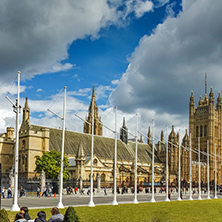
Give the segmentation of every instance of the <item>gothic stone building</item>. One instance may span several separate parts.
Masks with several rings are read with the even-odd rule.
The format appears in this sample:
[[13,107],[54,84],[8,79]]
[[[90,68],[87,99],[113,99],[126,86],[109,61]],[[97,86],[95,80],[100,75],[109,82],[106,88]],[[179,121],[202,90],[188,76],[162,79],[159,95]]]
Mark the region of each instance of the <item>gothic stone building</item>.
[[[69,131],[65,131],[65,154],[68,158],[70,164],[69,168],[70,178],[89,180],[91,162],[93,160],[94,170],[94,180],[99,174],[102,182],[112,183],[113,179],[114,151],[114,139],[103,137],[102,132],[101,117],[98,116],[98,108],[95,99],[94,87],[93,89],[92,98],[89,108],[89,114],[86,118],[87,122],[92,123],[92,110],[94,110],[94,156],[91,161],[91,127],[89,124],[84,124],[84,133]],[[211,154],[214,150],[216,145],[216,153],[221,155],[222,113],[221,108],[222,106],[220,94],[218,95],[216,107],[212,88],[208,98],[206,94],[203,100],[201,97],[196,109],[195,106],[193,91],[191,94],[189,108],[189,134],[186,132],[182,140],[181,153],[181,178],[189,182],[189,169],[190,165],[189,156],[189,151],[185,148],[190,146],[190,140],[192,149],[198,148],[198,139],[200,142],[200,150],[206,152],[207,142],[209,140],[209,147]],[[26,177],[33,177],[36,175],[35,171],[35,158],[42,155],[44,151],[61,150],[62,130],[30,124],[30,110],[27,98],[23,110],[23,118],[19,133],[19,176]],[[135,147],[136,143],[128,139],[127,127],[126,127],[124,118],[122,127],[120,130],[120,138],[117,143],[118,154],[117,159],[117,185],[132,185],[134,182],[134,173]],[[151,164],[152,152],[151,133],[149,128],[147,143],[143,143],[142,138],[138,141],[138,184],[147,184],[152,181]],[[13,128],[8,127],[7,132],[0,135],[0,160],[2,164],[2,169],[3,175],[8,175],[13,166],[14,160],[14,151],[15,141]],[[179,134],[174,131],[174,125],[168,137],[170,183],[176,185],[178,176],[178,171],[179,153],[178,146],[180,142]],[[157,183],[164,180],[165,176],[166,152],[166,147],[163,132],[161,132],[160,141],[155,146],[155,182]],[[198,161],[197,156],[194,152],[192,155],[192,181],[198,182]],[[206,157],[201,154],[201,181],[206,184]],[[217,162],[217,181],[221,185],[221,161],[218,157]],[[214,159],[210,156],[210,181],[214,181]]]

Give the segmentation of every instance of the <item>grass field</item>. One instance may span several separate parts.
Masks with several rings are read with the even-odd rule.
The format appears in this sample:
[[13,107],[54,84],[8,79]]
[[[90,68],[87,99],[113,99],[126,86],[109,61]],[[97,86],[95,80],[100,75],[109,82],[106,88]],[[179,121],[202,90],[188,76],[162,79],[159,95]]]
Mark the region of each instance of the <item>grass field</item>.
[[[212,200],[206,200],[198,201],[200,200],[190,201],[182,201],[162,202],[150,203],[128,204],[120,204],[116,206],[107,205],[92,207],[75,207],[77,213],[79,217],[81,222],[92,222],[96,221],[105,222],[114,222],[112,221],[121,222],[181,222],[179,221],[188,222],[193,222],[212,221],[216,222],[222,221],[222,199]],[[50,209],[30,209],[29,213],[32,219],[36,218],[37,213],[41,210],[45,211],[47,215],[47,220],[51,216]],[[13,221],[16,213],[8,211],[9,216],[11,221]],[[66,210],[67,209],[63,209],[59,211],[64,215]]]

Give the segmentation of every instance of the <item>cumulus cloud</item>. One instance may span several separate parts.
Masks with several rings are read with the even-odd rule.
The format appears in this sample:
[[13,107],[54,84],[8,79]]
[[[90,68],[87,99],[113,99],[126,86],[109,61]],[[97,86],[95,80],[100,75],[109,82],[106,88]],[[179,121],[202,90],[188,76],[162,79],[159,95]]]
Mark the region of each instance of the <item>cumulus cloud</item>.
[[220,27],[220,22],[222,19],[222,2],[218,1],[213,4],[207,0],[185,0],[182,2],[183,10],[176,18],[168,17],[163,23],[158,25],[151,35],[145,35],[140,41],[138,46],[129,59],[130,64],[122,77],[118,86],[112,93],[110,97],[110,102],[113,106],[117,106],[124,112],[133,113],[137,108],[153,110],[159,114],[167,113],[171,115],[180,115],[185,114],[188,118],[188,108],[190,92],[194,89],[194,94],[197,102],[200,94],[204,95],[204,72],[208,71],[208,89],[212,84],[215,93],[221,90],[220,79],[219,81],[222,68],[221,60],[222,50],[222,31]]

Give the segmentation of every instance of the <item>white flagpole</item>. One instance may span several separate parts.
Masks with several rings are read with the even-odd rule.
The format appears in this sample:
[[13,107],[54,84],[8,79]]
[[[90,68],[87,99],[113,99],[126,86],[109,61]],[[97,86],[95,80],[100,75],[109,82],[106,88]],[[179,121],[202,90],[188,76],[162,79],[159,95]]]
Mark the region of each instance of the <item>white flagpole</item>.
[[193,200],[192,195],[192,156],[191,141],[191,133],[190,135],[190,180],[189,178],[190,182],[189,180],[190,184],[189,196],[189,200]]
[[94,97],[92,97],[92,126],[91,124],[92,134],[91,149],[91,168],[90,183],[90,200],[88,204],[89,207],[94,207],[95,205],[93,201],[93,156],[94,140]]
[[209,140],[207,140],[207,199],[211,199],[210,196],[210,192],[209,177]]
[[166,197],[165,201],[170,201],[169,196],[168,198],[169,194],[169,188],[168,184],[169,180],[169,174],[168,169],[169,171],[168,166],[168,134],[167,136],[168,132],[168,126],[166,126],[166,142],[167,140],[166,145]]
[[19,106],[20,98],[20,71],[18,71],[18,78],[17,95],[17,103],[15,107],[16,113],[16,139],[15,156],[15,167],[14,184],[14,189],[13,204],[11,210],[12,211],[19,211],[20,209],[18,205],[18,172],[19,150],[19,118],[20,104]]
[[181,174],[181,168],[180,170],[181,166],[181,161],[180,157],[181,155],[180,154],[181,150],[180,141],[180,134],[179,137],[179,142],[178,140],[179,144],[179,152],[178,159],[179,157],[178,164],[178,199],[177,200],[181,201],[182,200],[180,196],[180,192],[181,190],[180,185],[181,177],[180,172]]
[[135,137],[136,141],[135,154],[135,170],[134,185],[134,198],[133,202],[134,204],[138,204],[137,195],[137,146],[138,140],[137,142],[138,132],[138,116],[136,113],[136,132]]
[[114,199],[112,203],[112,205],[118,205],[118,204],[116,196],[116,181],[117,177],[116,175],[117,161],[117,107],[115,107],[115,152],[114,156],[115,154],[114,161]]
[[201,171],[200,164],[200,137],[198,137],[198,171],[199,185],[199,193],[198,200],[202,200],[201,195],[201,178],[200,169]]
[[217,199],[217,178],[216,175],[217,177],[216,172],[216,168],[217,170],[216,164],[216,160],[217,162],[216,157],[216,142],[215,144],[215,180],[214,178],[215,186],[215,194],[214,199]]
[[152,120],[153,122],[153,134],[152,149],[152,197],[150,202],[156,202],[154,198],[154,149],[155,151],[154,146],[155,146],[154,141],[154,119]]
[[61,162],[60,177],[59,198],[59,202],[57,206],[57,208],[64,208],[64,206],[62,202],[62,197],[63,181],[63,167],[64,153],[64,149],[65,133],[65,122],[66,106],[66,88],[68,87],[64,87],[64,96],[63,113],[63,119],[62,117],[63,123],[62,137],[62,141],[61,158]]

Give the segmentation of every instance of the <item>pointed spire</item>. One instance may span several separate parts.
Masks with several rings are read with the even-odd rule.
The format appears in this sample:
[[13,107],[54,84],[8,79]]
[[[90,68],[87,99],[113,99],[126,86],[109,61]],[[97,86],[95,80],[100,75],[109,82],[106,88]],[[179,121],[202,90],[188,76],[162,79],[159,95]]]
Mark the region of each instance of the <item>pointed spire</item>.
[[140,139],[139,142],[142,143],[143,143],[142,135],[140,135]]
[[24,107],[25,109],[29,109],[28,102],[28,98],[26,96],[25,106]]
[[82,145],[82,141],[80,141],[77,152],[76,158],[80,158],[85,157],[84,150]]
[[202,96],[200,94],[200,97],[198,105],[202,105]]
[[123,117],[123,127],[125,127],[125,117]]
[[212,90],[212,86],[211,85],[211,90],[209,94],[209,98],[212,99],[214,98],[214,94]]
[[190,102],[194,102],[193,90],[192,92],[191,90]]
[[148,133],[147,138],[148,136],[147,143],[147,144],[151,144],[151,135],[150,126],[148,129]]
[[164,142],[164,134],[162,129],[161,134],[161,142]]
[[93,86],[92,97],[96,97],[95,96],[94,84]]
[[220,92],[218,94],[217,102],[220,103],[221,103],[221,99]]

